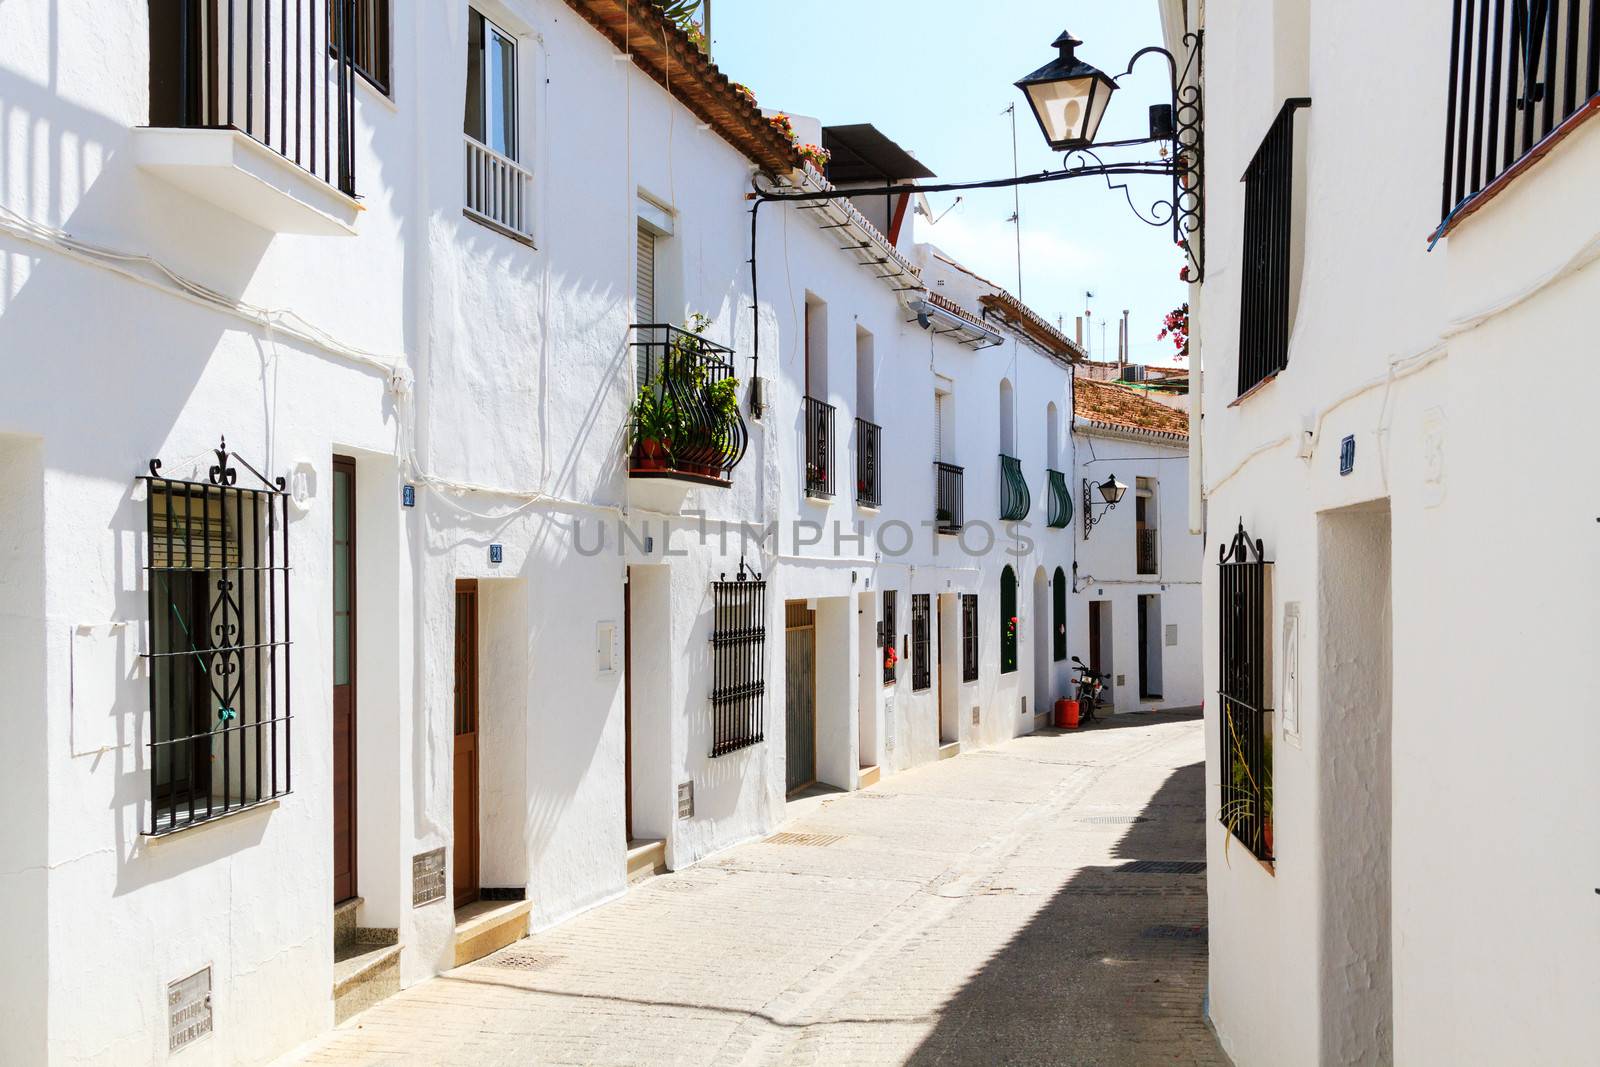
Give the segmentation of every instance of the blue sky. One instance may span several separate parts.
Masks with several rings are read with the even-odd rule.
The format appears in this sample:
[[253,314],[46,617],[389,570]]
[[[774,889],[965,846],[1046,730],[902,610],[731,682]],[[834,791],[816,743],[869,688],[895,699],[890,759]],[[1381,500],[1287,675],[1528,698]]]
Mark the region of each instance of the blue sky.
[[[1060,157],[1048,149],[1014,82],[1055,55],[1049,45],[1064,27],[1086,42],[1078,55],[1116,76],[1139,47],[1161,43],[1158,14],[1150,0],[1068,4],[1035,0],[815,0],[797,5],[759,0],[718,0],[713,5],[713,56],[725,74],[752,87],[762,106],[818,117],[825,125],[872,122],[948,182],[1008,176],[1012,168],[1011,124],[1003,109],[1016,102],[1018,164],[1023,174],[1060,167]],[[1107,190],[1103,179],[1086,178],[1022,189],[1023,299],[1053,322],[1062,315],[1068,335],[1090,289],[1095,318],[1108,324],[1104,349],[1114,359],[1117,317],[1128,308],[1133,355],[1138,362],[1172,363],[1170,342],[1156,341],[1163,315],[1187,297],[1177,272],[1183,261],[1166,228],[1151,228],[1135,219],[1120,191]],[[972,192],[934,228],[918,218],[918,240],[932,241],[996,283],[1016,288],[1016,250],[1010,190]],[[1113,100],[1099,139],[1145,135],[1148,105],[1166,99],[1165,65],[1155,56],[1145,58]],[[1167,189],[1160,178],[1135,179],[1135,200],[1144,209]],[[952,203],[955,193],[929,195],[936,216]],[[1100,327],[1092,337],[1094,357],[1101,355]]]

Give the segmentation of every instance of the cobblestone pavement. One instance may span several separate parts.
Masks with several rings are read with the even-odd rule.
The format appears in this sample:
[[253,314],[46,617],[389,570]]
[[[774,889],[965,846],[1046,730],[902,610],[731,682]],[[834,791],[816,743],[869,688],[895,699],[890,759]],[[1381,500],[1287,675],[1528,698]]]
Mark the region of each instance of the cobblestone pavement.
[[[1203,860],[1203,733],[1198,717],[1144,714],[1081,733],[1041,733],[899,774],[866,791],[809,802],[781,830],[814,840],[746,843],[690,869],[652,879],[610,904],[394,996],[300,1053],[300,1062],[315,1064],[1226,1064],[1200,1015],[1206,975],[1205,875],[1172,871],[1171,862]],[[1157,870],[1128,870],[1130,862],[1152,860]]]

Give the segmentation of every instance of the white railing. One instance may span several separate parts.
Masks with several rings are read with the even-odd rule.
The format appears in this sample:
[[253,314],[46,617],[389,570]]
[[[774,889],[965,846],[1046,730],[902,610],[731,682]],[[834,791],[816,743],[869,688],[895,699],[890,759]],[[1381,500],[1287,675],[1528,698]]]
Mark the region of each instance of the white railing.
[[469,214],[521,236],[531,238],[533,234],[533,174],[513,160],[493,150],[470,136],[465,136],[466,154],[466,182],[465,209]]

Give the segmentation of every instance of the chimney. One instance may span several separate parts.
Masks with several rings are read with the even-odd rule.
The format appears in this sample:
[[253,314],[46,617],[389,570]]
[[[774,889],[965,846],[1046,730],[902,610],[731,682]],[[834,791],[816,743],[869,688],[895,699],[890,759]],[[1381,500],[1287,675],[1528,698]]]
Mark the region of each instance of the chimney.
[[1129,311],[1125,309],[1119,328],[1119,346],[1118,350],[1119,378],[1124,377],[1121,372],[1125,370],[1129,356]]
[[1081,348],[1083,344],[1084,328],[1084,321],[1083,316],[1076,316],[1076,343]]

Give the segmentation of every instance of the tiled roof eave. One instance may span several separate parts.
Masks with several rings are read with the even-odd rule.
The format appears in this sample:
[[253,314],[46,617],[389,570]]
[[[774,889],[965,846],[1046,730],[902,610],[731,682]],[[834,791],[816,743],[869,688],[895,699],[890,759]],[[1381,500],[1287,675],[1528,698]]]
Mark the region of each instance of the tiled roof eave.
[[1187,433],[1157,430],[1117,423],[1110,423],[1080,415],[1075,418],[1073,432],[1091,434],[1099,436],[1125,438],[1154,444],[1167,443],[1187,447],[1191,436]]

